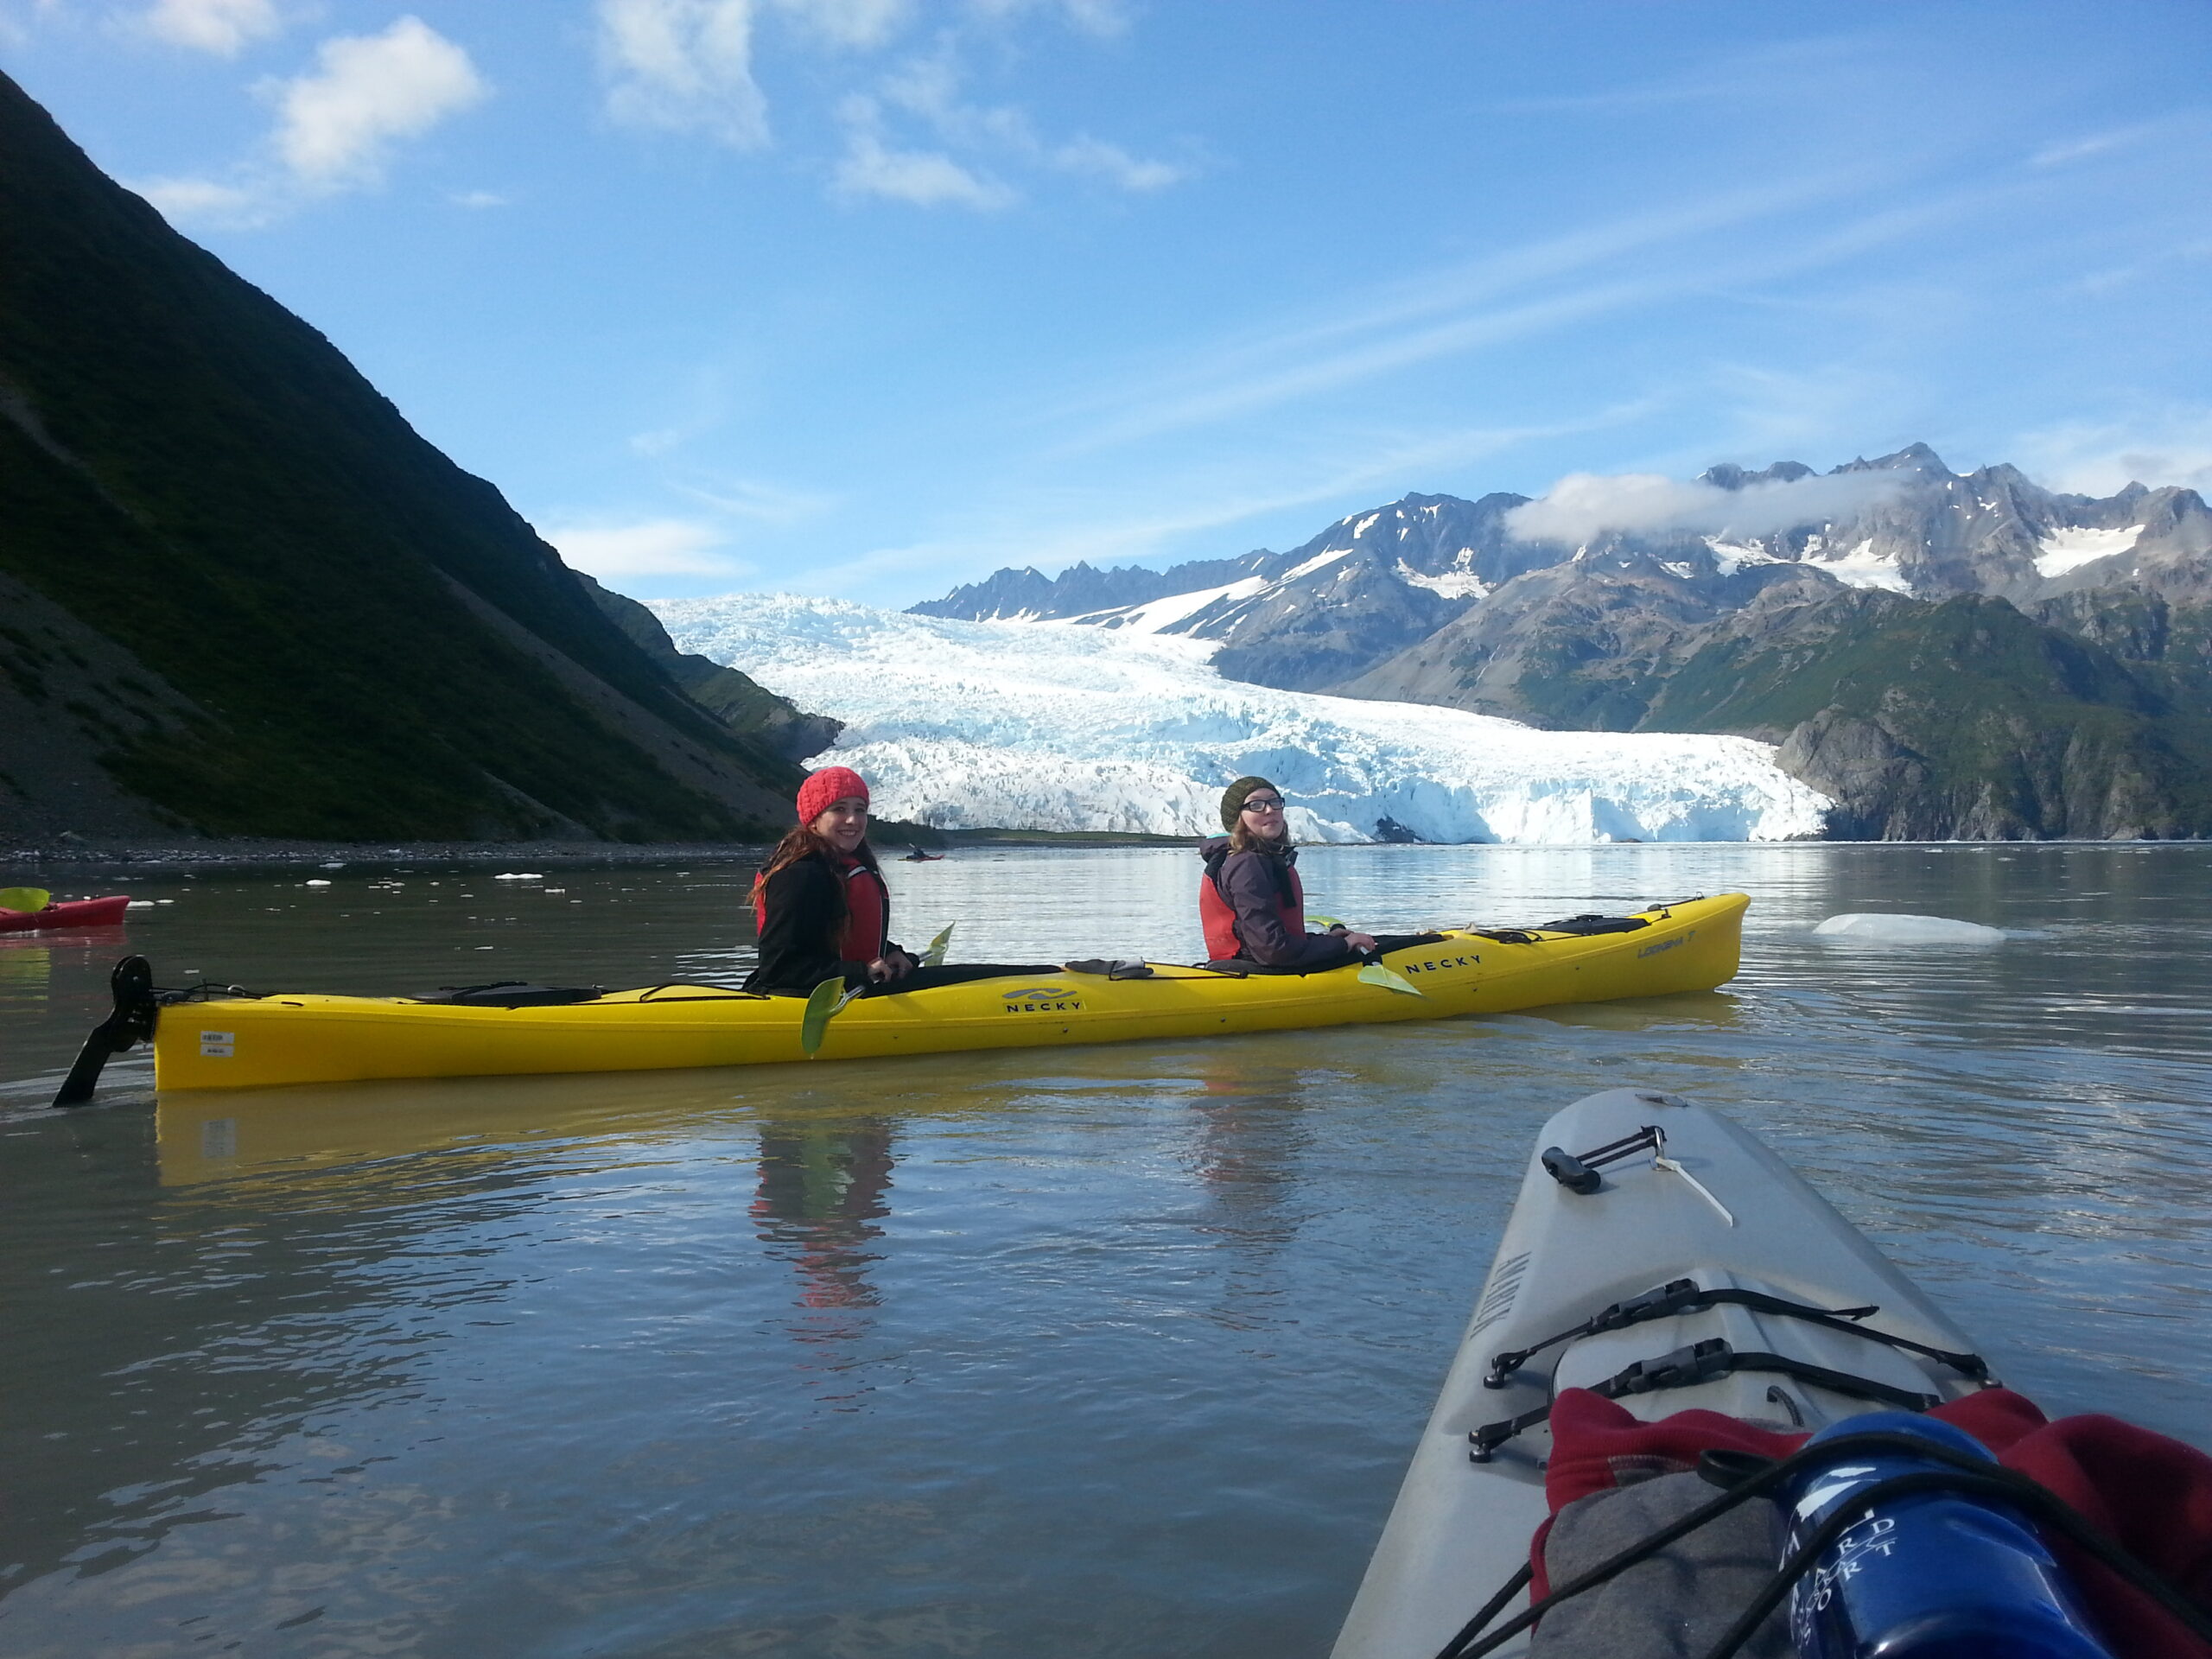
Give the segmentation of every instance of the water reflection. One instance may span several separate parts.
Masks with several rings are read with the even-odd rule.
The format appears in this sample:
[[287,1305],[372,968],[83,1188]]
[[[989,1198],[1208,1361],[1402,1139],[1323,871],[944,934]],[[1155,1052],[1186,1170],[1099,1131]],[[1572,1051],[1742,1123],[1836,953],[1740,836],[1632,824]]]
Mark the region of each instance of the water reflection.
[[760,1133],[760,1183],[752,1211],[759,1236],[772,1254],[791,1263],[800,1281],[799,1303],[823,1318],[793,1332],[804,1340],[848,1340],[861,1329],[861,1321],[834,1317],[876,1306],[880,1296],[867,1277],[869,1266],[880,1258],[870,1247],[885,1235],[876,1223],[887,1215],[893,1164],[891,1127],[880,1119],[871,1119],[846,1128],[763,1126]]

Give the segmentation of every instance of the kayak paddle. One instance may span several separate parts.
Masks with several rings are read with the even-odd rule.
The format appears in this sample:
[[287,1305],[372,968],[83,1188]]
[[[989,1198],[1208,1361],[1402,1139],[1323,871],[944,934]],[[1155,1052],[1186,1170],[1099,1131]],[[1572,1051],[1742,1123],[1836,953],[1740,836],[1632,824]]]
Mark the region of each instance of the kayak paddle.
[[842,976],[821,981],[809,995],[802,1021],[801,1039],[803,1052],[808,1058],[815,1058],[824,1039],[830,1020],[859,994],[858,987],[848,991]]
[[1381,987],[1393,991],[1423,998],[1427,994],[1395,970],[1378,961],[1368,963],[1359,969],[1357,977],[1361,982]]
[[1325,931],[1347,925],[1335,917],[1316,914],[1310,914],[1306,918],[1309,923],[1319,925]]
[[936,935],[920,958],[920,965],[925,967],[936,967],[943,965],[946,951],[957,923],[948,925]]
[[51,899],[51,893],[47,890],[27,887],[0,888],[0,908],[23,912],[37,912],[47,908]]

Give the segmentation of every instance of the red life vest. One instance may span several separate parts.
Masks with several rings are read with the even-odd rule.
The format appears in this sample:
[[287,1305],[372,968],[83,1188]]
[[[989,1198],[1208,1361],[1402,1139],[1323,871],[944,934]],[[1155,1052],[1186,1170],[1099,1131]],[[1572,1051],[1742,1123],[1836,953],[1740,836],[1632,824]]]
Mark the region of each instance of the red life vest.
[[[832,867],[844,880],[849,915],[834,948],[840,961],[870,963],[883,956],[887,949],[888,911],[887,889],[879,874],[854,859],[840,859]],[[766,880],[756,876],[752,892],[756,918],[756,936],[766,930]]]
[[[1236,930],[1234,910],[1220,892],[1217,879],[1225,859],[1208,864],[1201,878],[1199,907],[1209,961],[1226,961],[1238,957],[1243,943]],[[1294,939],[1306,932],[1302,880],[1294,863],[1286,861],[1283,868],[1287,876],[1288,896],[1278,892],[1275,906],[1287,931]]]
[[887,947],[888,910],[887,890],[880,874],[854,859],[843,869],[849,913],[837,949],[840,960],[869,963],[883,956]]

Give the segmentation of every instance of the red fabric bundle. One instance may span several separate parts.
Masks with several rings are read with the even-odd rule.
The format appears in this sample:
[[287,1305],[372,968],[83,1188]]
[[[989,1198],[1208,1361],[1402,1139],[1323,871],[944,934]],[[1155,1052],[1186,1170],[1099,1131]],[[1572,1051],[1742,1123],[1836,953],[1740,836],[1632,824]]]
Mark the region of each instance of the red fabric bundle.
[[[2212,1458],[2181,1442],[2098,1414],[2051,1421],[2025,1397],[2002,1388],[1984,1389],[1929,1413],[1977,1438],[2004,1465],[2041,1484],[2200,1606],[2212,1612]],[[1720,1414],[1692,1408],[1647,1424],[1617,1404],[1584,1389],[1561,1391],[1549,1416],[1554,1446],[1547,1468],[1547,1497],[1553,1515],[1574,1499],[1657,1474],[1692,1470],[1704,1451],[1726,1448],[1778,1459],[1793,1452],[1808,1436],[1759,1430]],[[2128,1659],[2203,1659],[2209,1649],[2155,1603],[2061,1538],[2047,1540],[2078,1585],[2103,1633]],[[1533,1540],[1534,1599],[1548,1592],[1541,1554],[1548,1520]]]

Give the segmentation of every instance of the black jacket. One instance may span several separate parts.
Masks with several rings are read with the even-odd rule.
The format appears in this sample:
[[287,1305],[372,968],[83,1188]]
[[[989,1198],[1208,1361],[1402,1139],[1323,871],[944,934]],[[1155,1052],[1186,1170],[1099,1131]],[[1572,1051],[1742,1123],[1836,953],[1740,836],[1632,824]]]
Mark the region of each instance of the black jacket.
[[[868,962],[841,959],[837,951],[848,911],[839,887],[842,881],[873,881],[881,890],[881,876],[865,868],[842,877],[819,855],[800,858],[768,878],[764,896],[765,918],[758,938],[759,964],[743,985],[746,990],[808,993],[823,980],[842,976],[849,988],[868,983]],[[887,925],[890,901],[885,891],[882,900]],[[887,940],[886,950],[899,949]]]

